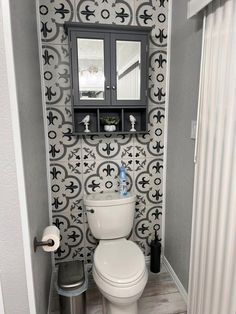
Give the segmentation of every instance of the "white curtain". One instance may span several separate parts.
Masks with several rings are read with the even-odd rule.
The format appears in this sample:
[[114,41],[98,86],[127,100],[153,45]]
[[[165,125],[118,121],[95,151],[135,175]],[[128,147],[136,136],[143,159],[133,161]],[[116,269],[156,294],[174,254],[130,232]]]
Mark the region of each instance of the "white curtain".
[[190,273],[188,314],[236,314],[236,308],[236,0],[215,0],[207,7],[205,16],[200,90],[197,144],[197,151],[195,173],[193,215]]
[[212,1],[213,0],[189,0],[188,3],[188,18],[189,18],[195,15],[196,14]]

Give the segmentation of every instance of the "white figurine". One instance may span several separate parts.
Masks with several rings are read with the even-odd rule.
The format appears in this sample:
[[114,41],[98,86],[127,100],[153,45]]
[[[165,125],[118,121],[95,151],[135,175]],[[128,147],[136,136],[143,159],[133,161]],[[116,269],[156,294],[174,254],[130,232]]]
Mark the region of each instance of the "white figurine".
[[88,127],[90,120],[90,115],[86,115],[79,123],[79,124],[83,123],[85,127],[84,133],[85,132],[87,133],[91,131],[88,129]]
[[130,115],[129,118],[132,128],[131,127],[130,131],[134,131],[133,132],[137,130],[134,128],[134,127],[136,120],[136,118],[132,115]]

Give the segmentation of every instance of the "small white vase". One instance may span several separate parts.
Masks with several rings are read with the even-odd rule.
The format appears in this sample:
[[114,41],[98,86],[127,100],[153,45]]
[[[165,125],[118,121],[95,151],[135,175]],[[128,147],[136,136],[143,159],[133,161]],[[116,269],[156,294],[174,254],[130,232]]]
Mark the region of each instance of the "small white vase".
[[116,125],[104,125],[104,130],[107,132],[111,132],[116,131]]

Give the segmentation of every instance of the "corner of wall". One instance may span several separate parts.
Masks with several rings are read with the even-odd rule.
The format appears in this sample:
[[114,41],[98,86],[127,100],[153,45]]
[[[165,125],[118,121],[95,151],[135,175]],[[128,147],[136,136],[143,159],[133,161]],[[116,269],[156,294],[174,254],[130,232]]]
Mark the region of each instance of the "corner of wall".
[[163,247],[163,255],[165,251],[165,228],[166,200],[166,185],[167,163],[167,155],[168,133],[168,120],[169,98],[169,88],[170,70],[170,66],[171,44],[171,36],[172,14],[172,0],[169,0],[168,5],[168,33],[167,54],[167,61],[166,82],[166,97],[165,112],[165,116],[164,137],[164,155],[163,170],[164,168],[163,175],[163,196],[164,194],[163,201],[163,212],[162,229]]

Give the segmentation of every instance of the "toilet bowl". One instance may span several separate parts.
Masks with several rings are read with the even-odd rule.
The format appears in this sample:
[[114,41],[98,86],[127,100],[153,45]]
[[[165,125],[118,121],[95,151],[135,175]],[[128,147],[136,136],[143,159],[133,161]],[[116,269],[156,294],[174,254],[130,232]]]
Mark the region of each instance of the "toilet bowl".
[[96,238],[100,240],[98,245],[94,253],[94,259],[92,272],[94,280],[98,288],[106,300],[106,310],[107,314],[138,314],[137,301],[140,297],[145,287],[148,277],[148,272],[145,263],[145,258],[140,248],[133,242],[126,239],[132,228],[134,216],[135,204],[135,195],[130,195],[122,198],[118,193],[105,193],[103,194],[94,194],[84,197],[84,203],[87,211],[88,223],[93,234]]
[[143,254],[138,246],[134,243],[125,239],[119,239],[117,240],[109,240],[101,241],[95,251],[93,269],[93,277],[99,289],[106,299],[107,311],[108,314],[137,314],[137,301],[141,295],[147,282],[148,274]]

